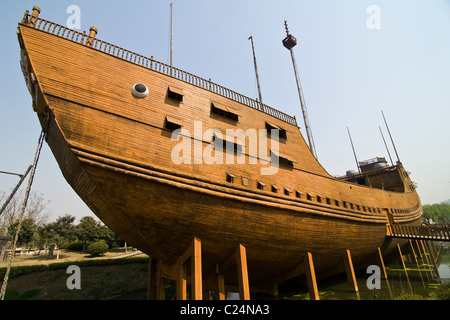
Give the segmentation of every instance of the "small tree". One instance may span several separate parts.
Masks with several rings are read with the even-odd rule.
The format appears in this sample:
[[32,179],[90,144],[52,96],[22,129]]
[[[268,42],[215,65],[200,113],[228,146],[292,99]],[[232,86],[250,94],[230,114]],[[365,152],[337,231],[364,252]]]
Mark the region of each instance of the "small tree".
[[[37,228],[34,222],[31,218],[25,218],[22,222],[18,238],[17,244],[23,245],[22,246],[31,244],[33,242]],[[15,220],[8,228],[8,233],[10,237],[14,239],[17,229],[19,221]]]
[[110,248],[117,247],[120,240],[120,238],[110,229],[106,226],[102,225],[99,228],[99,239],[103,240],[108,244]]
[[59,256],[59,249],[61,245],[65,242],[75,240],[74,233],[74,228],[73,224],[75,217],[68,215],[58,218],[56,222],[51,223],[47,224],[39,230],[40,235],[41,239],[45,239],[45,241],[49,246],[49,255],[53,257],[53,250],[56,245],[58,249],[58,258]]
[[76,237],[83,243],[83,250],[85,250],[87,245],[97,241],[104,240],[109,246],[111,248],[116,245],[120,239],[118,237],[114,232],[107,227],[96,221],[93,217],[86,216],[80,219],[80,223],[74,229]]
[[108,251],[109,247],[108,244],[103,241],[99,241],[89,245],[87,248],[87,252],[91,254],[91,255],[95,257],[100,256],[104,254]]
[[89,216],[86,216],[80,219],[80,223],[75,227],[74,232],[80,242],[81,241],[83,244],[83,250],[85,250],[88,243],[95,242],[93,241],[99,240],[99,231],[98,233],[99,224],[100,223],[96,222],[94,218]]

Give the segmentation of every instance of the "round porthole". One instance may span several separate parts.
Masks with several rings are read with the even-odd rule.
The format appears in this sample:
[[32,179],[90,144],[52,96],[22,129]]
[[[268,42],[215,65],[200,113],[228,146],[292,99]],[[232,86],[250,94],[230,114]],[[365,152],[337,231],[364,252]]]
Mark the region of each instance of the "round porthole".
[[132,93],[134,97],[139,98],[141,99],[147,97],[149,93],[147,86],[141,83],[136,83],[138,84],[133,85],[132,89]]

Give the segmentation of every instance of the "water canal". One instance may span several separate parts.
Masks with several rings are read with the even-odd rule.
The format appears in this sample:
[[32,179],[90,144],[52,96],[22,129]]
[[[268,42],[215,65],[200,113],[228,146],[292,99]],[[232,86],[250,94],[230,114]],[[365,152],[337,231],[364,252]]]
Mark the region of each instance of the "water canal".
[[[347,279],[345,274],[341,274],[330,278],[318,281],[319,296],[321,300],[395,300],[403,297],[409,299],[415,298],[436,300],[439,298],[435,294],[437,286],[439,283],[438,279],[428,279],[424,272],[425,266],[421,266],[423,282],[417,269],[412,263],[407,263],[409,283],[397,260],[393,260],[386,264],[388,280],[381,279],[381,289],[369,289],[366,282],[370,275],[364,270],[356,273],[359,292],[356,293],[349,290]],[[280,288],[279,297],[274,299],[281,300],[309,300],[308,287],[292,283]],[[442,250],[441,257],[438,263],[438,270],[441,284],[450,283],[450,248],[448,248]],[[127,300],[131,299],[146,300],[146,290],[117,297],[114,298]],[[166,299],[175,299],[175,282],[169,280],[166,285]],[[273,300],[274,296],[255,294],[251,295],[252,300]],[[227,292],[226,300],[239,300],[239,294],[237,293]],[[414,296],[410,297],[411,289]]]
[[[356,273],[357,282],[359,291],[356,293],[349,290],[347,279],[345,274],[341,274],[318,282],[319,295],[321,300],[384,300],[407,299],[437,299],[436,290],[439,283],[450,283],[450,248],[442,251],[441,257],[438,264],[438,271],[440,279],[432,279],[429,272],[427,276],[426,265],[419,265],[421,271],[420,273],[415,263],[406,263],[408,278],[406,276],[404,271],[396,260],[386,263],[386,267],[388,279],[381,279],[381,289],[369,289],[367,283],[368,278],[372,275],[363,270]],[[280,292],[279,299],[292,300],[305,300],[309,299],[309,295],[307,287],[291,285],[287,287],[284,292]]]

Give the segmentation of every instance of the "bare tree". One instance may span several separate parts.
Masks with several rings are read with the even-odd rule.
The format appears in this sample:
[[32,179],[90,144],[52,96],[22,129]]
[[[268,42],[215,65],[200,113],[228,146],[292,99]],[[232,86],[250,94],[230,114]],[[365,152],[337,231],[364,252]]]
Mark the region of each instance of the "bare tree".
[[[37,226],[41,226],[48,222],[50,213],[47,207],[50,201],[45,199],[43,194],[32,191],[29,196],[25,213],[25,218],[31,219]],[[20,212],[22,206],[25,193],[24,191],[20,191],[13,197],[8,205],[0,217],[0,227],[6,228],[19,218]],[[4,192],[0,192],[0,205],[4,202],[8,196],[8,194]]]

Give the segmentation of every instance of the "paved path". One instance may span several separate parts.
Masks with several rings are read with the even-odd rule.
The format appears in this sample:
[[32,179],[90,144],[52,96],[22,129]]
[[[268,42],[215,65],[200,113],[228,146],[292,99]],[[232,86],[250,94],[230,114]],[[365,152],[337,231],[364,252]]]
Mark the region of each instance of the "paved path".
[[143,253],[139,250],[137,251],[133,251],[133,252],[118,256],[110,258],[108,259],[118,259],[127,257],[135,255],[141,254]]

